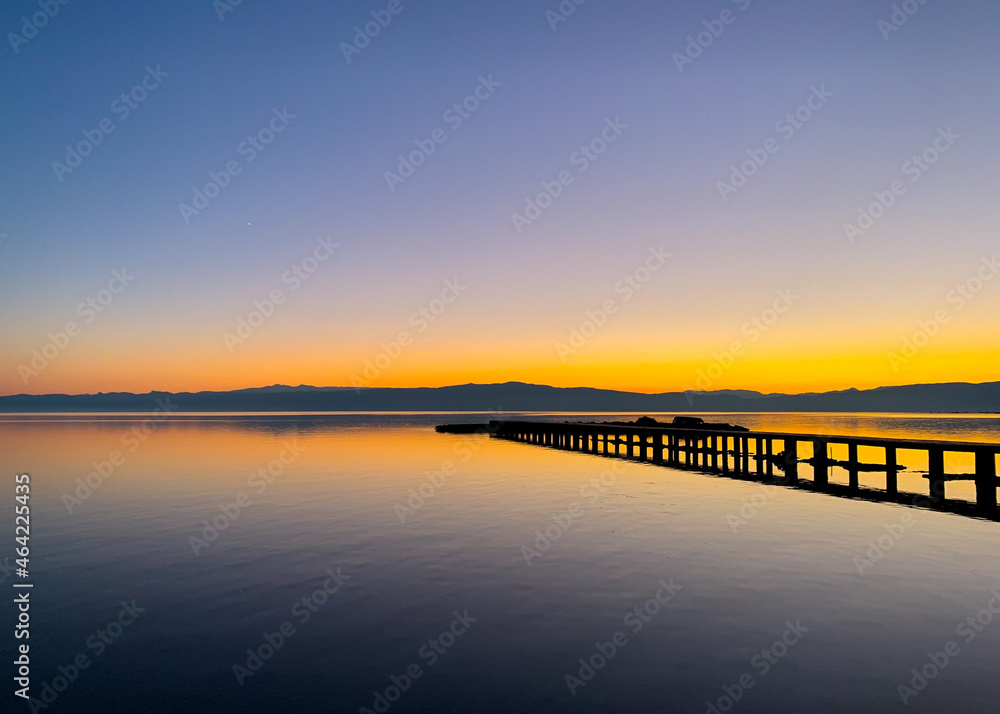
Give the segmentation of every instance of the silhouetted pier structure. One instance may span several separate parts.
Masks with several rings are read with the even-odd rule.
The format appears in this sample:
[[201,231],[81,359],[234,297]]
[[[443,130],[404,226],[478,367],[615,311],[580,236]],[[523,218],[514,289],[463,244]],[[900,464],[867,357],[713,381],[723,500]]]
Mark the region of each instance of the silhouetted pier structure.
[[[855,496],[937,507],[955,511],[969,511],[965,502],[948,502],[945,485],[951,481],[974,481],[976,491],[975,514],[998,520],[997,499],[997,456],[1000,452],[1000,444],[968,442],[762,432],[704,428],[681,428],[673,426],[634,426],[592,423],[553,423],[526,421],[493,421],[479,429],[500,439],[697,470],[739,478],[770,481],[789,486],[802,486],[839,495]],[[900,451],[917,451],[926,454],[927,503],[917,503],[898,491],[898,474],[907,469],[899,464]],[[975,474],[948,474],[945,469],[946,453],[974,454]],[[884,492],[861,487],[858,476],[863,472],[883,473],[885,477]],[[859,448],[870,447],[884,452],[882,463],[865,463],[858,459]],[[841,466],[849,477],[846,485],[830,483],[830,472],[833,466]],[[830,457],[833,446],[846,446],[847,458],[839,460]],[[811,480],[800,483],[801,464],[811,466]],[[803,451],[808,451],[808,458],[801,458]]]

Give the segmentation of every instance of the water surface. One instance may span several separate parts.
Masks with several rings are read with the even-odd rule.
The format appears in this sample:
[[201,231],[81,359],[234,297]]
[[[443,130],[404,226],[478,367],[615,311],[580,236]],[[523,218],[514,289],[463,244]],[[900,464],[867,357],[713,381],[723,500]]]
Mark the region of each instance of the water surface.
[[[435,434],[433,423],[484,420],[490,415],[358,415],[96,416],[0,417],[0,450],[6,471],[32,474],[33,695],[83,653],[90,663],[45,712],[356,712],[405,687],[391,712],[704,712],[739,695],[733,710],[750,712],[993,711],[1000,689],[995,673],[1000,630],[987,608],[1000,581],[1000,524],[953,515],[830,496],[484,438]],[[979,416],[739,415],[723,417],[757,429],[997,442],[1000,418]],[[904,708],[898,688],[951,641],[959,652]],[[237,681],[250,649],[259,651],[285,623],[294,630],[255,672]],[[102,649],[93,637],[134,600],[141,613]],[[614,655],[582,684],[566,681],[620,633]],[[120,463],[89,492],[77,481],[114,460]],[[0,499],[9,514],[13,507],[12,483]],[[574,420],[622,417],[573,415]],[[406,685],[406,670],[421,674]],[[740,694],[739,679],[754,685]]]

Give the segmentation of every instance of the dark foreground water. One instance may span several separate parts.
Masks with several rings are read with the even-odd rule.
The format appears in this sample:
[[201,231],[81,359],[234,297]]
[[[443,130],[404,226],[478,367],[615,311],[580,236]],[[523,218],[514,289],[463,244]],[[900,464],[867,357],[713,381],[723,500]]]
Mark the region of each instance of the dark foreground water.
[[[1000,524],[929,511],[841,498],[476,437],[437,435],[430,425],[485,416],[387,415],[173,417],[169,420],[78,415],[69,418],[0,416],[0,458],[7,476],[0,499],[9,529],[2,561],[4,712],[32,710],[12,694],[14,645],[13,546],[14,473],[31,475],[31,693],[51,712],[555,712],[993,712],[1000,692]],[[1000,418],[771,415],[725,416],[748,426],[778,430],[999,441]]]

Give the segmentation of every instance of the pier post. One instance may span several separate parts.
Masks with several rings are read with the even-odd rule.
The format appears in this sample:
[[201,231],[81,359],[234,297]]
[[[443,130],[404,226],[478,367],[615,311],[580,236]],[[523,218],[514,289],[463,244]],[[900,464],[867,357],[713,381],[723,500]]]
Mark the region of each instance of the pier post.
[[858,446],[854,443],[848,444],[848,459],[849,489],[856,490],[859,488],[858,451]]
[[773,440],[769,437],[765,439],[766,474],[768,478],[773,479],[774,474],[773,469]]
[[713,471],[717,471],[719,468],[719,435],[713,435],[710,437],[711,459],[711,467]]
[[995,456],[991,450],[982,449],[975,452],[977,505],[982,509],[991,513],[995,512],[997,508],[997,478]]
[[822,440],[813,440],[813,458],[814,484],[827,486],[829,474],[827,446],[827,442]]
[[724,434],[721,438],[721,449],[722,471],[725,475],[729,473],[729,436]]
[[898,489],[897,448],[892,446],[885,447],[886,455],[886,490],[889,495],[897,496]]
[[756,474],[758,478],[762,478],[764,474],[764,462],[763,445],[764,439],[758,436],[755,440],[755,448],[754,455],[756,463]]
[[798,482],[798,455],[797,440],[793,439],[786,439],[784,442],[785,462],[784,481],[789,484]]
[[658,434],[654,436],[653,449],[653,460],[655,464],[663,464],[663,452],[664,448],[663,443],[663,434]]
[[631,432],[627,432],[625,436],[627,440],[627,445],[626,454],[629,459],[632,459],[634,456],[634,450],[633,435]]
[[742,471],[745,475],[750,473],[750,449],[749,451],[750,438],[744,436],[742,439],[741,451],[742,449]]
[[939,503],[945,499],[944,449],[940,447],[931,447],[928,451],[928,472],[929,492],[930,500],[934,503]]

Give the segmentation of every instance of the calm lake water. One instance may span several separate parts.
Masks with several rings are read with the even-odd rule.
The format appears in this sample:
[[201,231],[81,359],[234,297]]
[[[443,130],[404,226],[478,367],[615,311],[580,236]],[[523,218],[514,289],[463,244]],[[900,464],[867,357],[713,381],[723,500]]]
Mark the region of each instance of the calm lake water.
[[[1000,524],[942,513],[831,496],[478,437],[435,434],[434,423],[485,420],[489,415],[345,415],[108,416],[0,416],[0,455],[8,475],[0,506],[13,513],[13,472],[31,474],[31,694],[53,701],[45,712],[468,712],[928,712],[989,712],[1000,698],[1000,618],[1000,596]],[[740,414],[710,417],[774,431],[1000,441],[1000,417]],[[8,629],[1,648],[8,687],[14,641]],[[14,621],[9,595],[3,605],[5,629]],[[10,588],[12,557],[0,575]],[[572,415],[573,421],[623,416]]]

